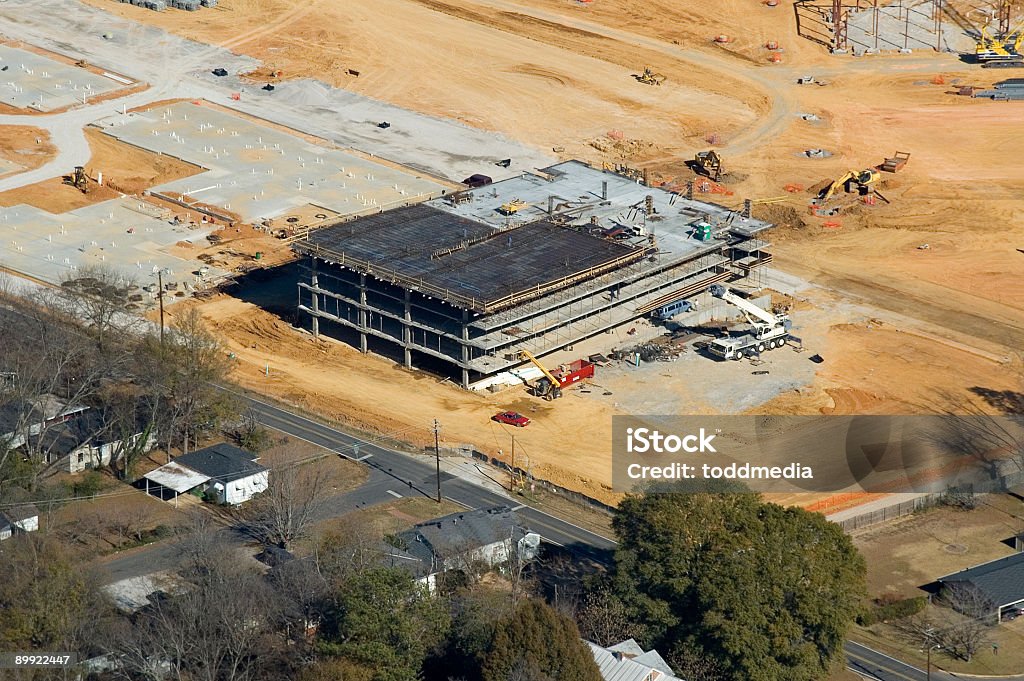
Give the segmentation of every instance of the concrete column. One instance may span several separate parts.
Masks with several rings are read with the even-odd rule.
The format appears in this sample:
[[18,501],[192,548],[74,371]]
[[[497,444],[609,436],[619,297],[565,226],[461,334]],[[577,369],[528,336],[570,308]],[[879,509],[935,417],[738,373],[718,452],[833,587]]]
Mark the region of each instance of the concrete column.
[[412,368],[411,341],[412,343],[411,332],[411,307],[410,302],[411,294],[410,290],[405,289],[404,294],[404,316],[403,333],[404,355],[404,364],[406,368]]
[[461,360],[463,365],[462,372],[462,378],[461,382],[464,389],[469,389],[469,371],[466,366],[469,361],[469,348],[468,344],[469,336],[468,329],[469,315],[469,311],[464,308],[461,326]]
[[368,320],[366,305],[366,275],[361,273],[359,281],[359,300],[360,304],[359,315],[360,339],[360,350],[363,354],[368,352],[367,337],[365,330],[367,328]]
[[[316,292],[312,292],[312,308],[313,312],[312,319],[312,331],[314,338],[319,338],[319,294]],[[311,286],[314,288],[319,288],[317,264],[317,259],[312,257]]]

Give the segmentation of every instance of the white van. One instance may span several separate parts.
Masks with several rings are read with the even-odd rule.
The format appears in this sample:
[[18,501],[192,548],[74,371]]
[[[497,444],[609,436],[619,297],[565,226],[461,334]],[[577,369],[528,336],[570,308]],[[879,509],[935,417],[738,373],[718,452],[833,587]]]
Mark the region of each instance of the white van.
[[695,305],[688,300],[678,300],[656,309],[653,314],[655,318],[661,321],[666,321],[679,314],[687,312],[695,309]]

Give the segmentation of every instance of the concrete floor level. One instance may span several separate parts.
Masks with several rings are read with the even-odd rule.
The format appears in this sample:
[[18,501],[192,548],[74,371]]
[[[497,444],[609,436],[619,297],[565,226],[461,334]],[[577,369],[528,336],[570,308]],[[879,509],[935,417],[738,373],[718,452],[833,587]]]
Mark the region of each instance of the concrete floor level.
[[228,273],[212,268],[201,277],[194,273],[200,264],[177,257],[169,252],[171,247],[182,241],[198,243],[214,228],[205,226],[176,225],[171,222],[170,212],[136,200],[127,198],[108,201],[58,215],[24,205],[0,209],[0,267],[20,272],[41,280],[56,283],[89,266],[107,267],[143,287],[156,281],[155,272],[164,269],[164,282],[178,282],[180,290],[203,287]]
[[184,102],[136,113],[109,117],[99,123],[107,134],[140,147],[179,158],[207,169],[204,173],[152,188],[154,192],[186,196],[186,202],[198,202],[251,222],[282,216],[311,203],[344,217],[373,213],[442,195],[446,186],[429,178],[389,166],[335,148],[309,143],[300,137],[200,103]]
[[[645,187],[628,178],[572,161],[471,191],[321,230],[294,247],[307,258],[299,282],[299,307],[316,335],[343,327],[365,353],[382,342],[393,345],[405,366],[444,366],[443,373],[460,373],[463,388],[523,365],[522,350],[543,356],[650,314],[664,304],[704,293],[711,283],[742,281],[756,290],[759,271],[772,260],[767,241],[755,237],[772,225],[710,203],[693,201],[661,189]],[[509,215],[508,204],[515,199],[521,207]],[[617,231],[617,238],[609,238],[608,229]]]
[[0,102],[19,109],[47,112],[87,103],[90,98],[114,92],[134,83],[126,79],[121,80],[93,73],[85,69],[65,64],[33,52],[0,44]]

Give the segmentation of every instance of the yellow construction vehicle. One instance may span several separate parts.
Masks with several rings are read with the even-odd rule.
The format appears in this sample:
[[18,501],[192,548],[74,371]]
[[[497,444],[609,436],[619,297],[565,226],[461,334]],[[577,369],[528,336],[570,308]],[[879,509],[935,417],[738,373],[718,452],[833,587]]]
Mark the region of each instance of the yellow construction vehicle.
[[641,83],[652,85],[660,85],[665,81],[666,77],[662,74],[654,72],[650,66],[644,68],[643,74],[633,76]]
[[722,158],[715,150],[697,152],[691,165],[695,171],[710,178],[716,182],[720,181],[722,173]]
[[744,199],[743,209],[741,211],[741,217],[749,219],[752,217],[752,210],[754,205],[760,205],[775,204],[793,200],[793,196],[785,196],[757,199]]
[[859,194],[865,195],[873,192],[888,203],[887,199],[879,194],[875,186],[881,178],[880,172],[872,167],[861,171],[852,170],[830,184],[819,195],[817,201],[818,205],[826,203],[841,187],[847,192],[852,192],[855,186]]
[[88,180],[84,167],[80,166],[76,166],[72,175],[66,176],[63,179],[64,183],[75,187],[84,193],[88,193],[89,189]]
[[513,198],[510,202],[503,204],[499,207],[499,210],[502,214],[510,216],[515,214],[519,211],[529,206],[530,204],[518,198]]
[[978,61],[1004,61],[1010,59],[1010,54],[1002,43],[988,34],[984,26],[979,31],[980,35],[976,43],[975,50],[975,56]]
[[562,396],[561,385],[561,381],[556,377],[531,353],[525,350],[521,350],[521,357],[528,360],[538,368],[544,376],[538,380],[530,387],[535,395],[550,401]]

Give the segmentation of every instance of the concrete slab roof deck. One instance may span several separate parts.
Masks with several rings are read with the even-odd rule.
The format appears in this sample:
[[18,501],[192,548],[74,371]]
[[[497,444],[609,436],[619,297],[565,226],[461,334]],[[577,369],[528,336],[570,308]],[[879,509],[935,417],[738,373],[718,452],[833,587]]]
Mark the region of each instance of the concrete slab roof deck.
[[33,109],[44,112],[82,104],[83,100],[119,90],[135,83],[130,82],[125,83],[109,77],[93,73],[89,70],[69,65],[30,51],[0,44],[0,69],[7,67],[0,74],[0,102],[22,109]]
[[[659,256],[664,263],[686,260],[708,247],[726,243],[722,238],[702,242],[694,238],[694,225],[703,222],[711,223],[715,237],[741,238],[748,239],[773,225],[762,220],[743,218],[738,210],[706,201],[692,200],[661,188],[644,186],[636,181],[613,172],[594,168],[580,161],[567,161],[543,169],[537,174],[527,173],[483,187],[463,192],[457,201],[450,196],[433,200],[428,204],[457,216],[476,220],[499,228],[509,220],[498,208],[516,199],[528,205],[516,213],[516,220],[527,221],[548,218],[549,196],[554,217],[568,225],[583,227],[594,225],[604,228],[641,226],[644,233],[630,241],[641,245],[653,237],[658,247]],[[653,214],[646,215],[647,196],[651,199]]]
[[204,167],[206,172],[153,187],[154,192],[178,194],[240,216],[248,222],[284,216],[310,203],[321,205],[345,217],[373,213],[439,196],[446,191],[445,185],[423,174],[380,163],[340,149],[313,143],[297,135],[201,103],[182,102],[145,111],[108,117],[99,123],[104,132],[120,140]]
[[513,299],[525,300],[554,290],[564,280],[596,270],[607,271],[643,257],[644,249],[606,240],[544,221],[535,222],[509,229],[501,230],[424,205],[415,205],[313,232],[307,241],[297,245],[298,250],[386,279],[401,279],[403,285],[436,295],[459,307],[482,311],[498,307]]

